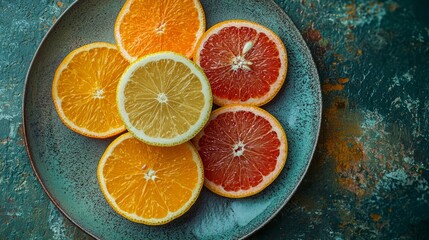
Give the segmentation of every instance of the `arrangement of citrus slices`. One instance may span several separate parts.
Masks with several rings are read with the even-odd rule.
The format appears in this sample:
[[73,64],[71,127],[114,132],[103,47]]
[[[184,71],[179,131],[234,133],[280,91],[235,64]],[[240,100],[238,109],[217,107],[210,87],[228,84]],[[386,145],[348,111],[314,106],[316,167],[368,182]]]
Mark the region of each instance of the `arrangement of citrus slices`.
[[[52,85],[52,95],[56,111],[64,124],[77,133],[94,138],[107,138],[128,131],[118,137],[108,146],[100,160],[96,173],[101,191],[110,206],[120,215],[132,221],[149,225],[159,225],[167,223],[184,214],[196,201],[203,185],[218,195],[231,198],[242,198],[254,195],[264,190],[279,176],[286,162],[288,146],[284,129],[276,118],[260,107],[275,97],[285,81],[288,63],[286,49],[280,38],[271,30],[257,23],[243,20],[230,20],[216,24],[205,32],[205,16],[201,3],[197,0],[127,0],[117,18],[114,30],[116,45],[99,42],[86,45],[71,52],[58,66]],[[213,102],[221,107],[211,112]]]

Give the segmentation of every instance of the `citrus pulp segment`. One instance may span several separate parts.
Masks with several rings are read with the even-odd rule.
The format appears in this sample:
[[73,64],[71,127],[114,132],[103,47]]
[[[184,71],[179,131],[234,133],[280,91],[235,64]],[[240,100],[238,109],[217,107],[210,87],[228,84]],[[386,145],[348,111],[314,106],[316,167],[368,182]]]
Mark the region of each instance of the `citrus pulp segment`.
[[167,146],[178,145],[191,139],[199,132],[208,120],[212,105],[212,98],[210,85],[203,71],[194,63],[185,57],[174,52],[162,52],[149,55],[136,61],[124,72],[118,85],[117,98],[119,113],[129,131],[140,140],[152,145]]
[[173,147],[160,147],[148,145],[136,139],[129,133],[125,133],[112,142],[108,147],[100,160],[97,171],[98,181],[103,194],[110,205],[117,213],[132,221],[149,225],[159,225],[167,223],[184,214],[195,202],[201,190],[203,183],[203,167],[198,153],[190,141]]
[[234,198],[239,198],[251,196],[263,190],[277,178],[285,164],[287,156],[287,144],[286,135],[281,125],[271,114],[257,107],[241,105],[229,105],[231,106],[222,107],[213,111],[209,121],[203,130],[195,137],[194,141],[203,162],[205,174],[205,186],[212,191],[222,196]]
[[197,42],[205,30],[205,17],[203,9],[199,0],[171,0],[167,1],[153,0],[127,0],[119,14],[116,20],[115,27],[115,38],[121,52],[129,61],[133,61],[145,55],[161,51],[172,51],[191,57]]
[[244,104],[260,106],[270,101],[277,94],[284,82],[286,77],[288,61],[286,48],[279,37],[271,30],[259,24],[244,20],[229,20],[217,24],[210,28],[201,38],[197,45],[193,58],[196,63],[203,68],[211,84],[215,103],[222,106],[233,104]]
[[90,137],[99,138],[106,138],[123,132],[125,128],[118,114],[115,100],[117,84],[123,72],[129,64],[127,60],[122,57],[115,45],[107,43],[98,42],[83,46],[71,52],[61,63],[56,71],[52,85],[52,96],[56,110],[60,118],[65,125],[77,133]]

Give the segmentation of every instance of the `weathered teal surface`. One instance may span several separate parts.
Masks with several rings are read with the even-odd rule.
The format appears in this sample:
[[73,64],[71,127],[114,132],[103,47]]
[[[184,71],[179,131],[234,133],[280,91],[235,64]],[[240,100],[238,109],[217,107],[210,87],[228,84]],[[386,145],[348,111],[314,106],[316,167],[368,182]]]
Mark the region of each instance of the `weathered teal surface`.
[[43,192],[33,173],[26,154],[22,133],[22,122],[21,109],[25,76],[34,53],[42,38],[58,16],[72,1],[65,1],[60,4],[55,1],[0,0],[0,38],[1,42],[0,59],[0,191],[0,239],[63,239],[69,237],[81,238],[86,236],[61,216],[56,208],[52,205]]
[[[300,30],[310,47],[318,67],[324,95],[324,118],[318,147],[309,172],[295,195],[278,216],[252,238],[257,239],[311,239],[316,238],[329,239],[368,238],[397,239],[428,239],[429,211],[429,171],[428,167],[429,137],[429,29],[428,2],[421,0],[374,1],[370,0],[340,1],[295,0],[278,2],[286,11]],[[0,57],[0,213],[0,239],[82,239],[86,236],[61,215],[48,200],[33,174],[26,155],[22,140],[21,102],[25,75],[33,54],[46,31],[56,18],[72,1],[41,1],[19,0],[11,1],[1,0],[0,35],[2,39]]]

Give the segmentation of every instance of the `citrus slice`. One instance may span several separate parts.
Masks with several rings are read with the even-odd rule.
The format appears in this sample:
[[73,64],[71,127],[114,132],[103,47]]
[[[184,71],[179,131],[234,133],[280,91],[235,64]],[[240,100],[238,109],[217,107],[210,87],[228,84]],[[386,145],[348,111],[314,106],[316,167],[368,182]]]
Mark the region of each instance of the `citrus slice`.
[[188,142],[174,147],[160,147],[148,145],[136,139],[129,133],[125,133],[112,142],[108,147],[100,160],[97,171],[98,182],[104,196],[112,208],[122,216],[132,221],[149,225],[160,225],[169,222],[185,213],[193,204],[200,193],[203,183],[203,167],[198,153],[192,144]]
[[212,97],[209,83],[203,71],[194,63],[185,57],[174,52],[162,52],[145,56],[134,62],[124,73],[118,85],[117,98],[119,113],[129,131],[139,139],[151,145],[166,146],[178,145],[191,139],[199,132],[208,120],[212,105]]
[[202,132],[199,133],[194,140],[196,146],[202,159],[205,173],[205,186],[212,191],[222,196],[233,198],[238,198],[247,197],[256,194],[264,189],[275,180],[283,168],[285,164],[287,156],[287,144],[286,135],[281,125],[271,114],[257,107],[241,105],[229,105],[231,106],[222,107],[213,111],[210,120]]
[[121,52],[126,59],[133,61],[147,54],[163,51],[172,51],[191,57],[197,42],[205,30],[205,17],[203,9],[199,0],[171,0],[167,1],[153,0],[127,0],[119,14],[116,20],[115,27],[115,38]]
[[118,114],[115,99],[117,85],[122,74],[129,64],[127,60],[122,57],[116,46],[108,43],[97,42],[83,46],[71,52],[61,63],[57,69],[54,78],[52,86],[52,95],[55,107],[58,114],[63,123],[72,130],[78,133],[89,137],[100,138],[106,138],[123,132],[125,128]]
[[219,23],[210,28],[202,37],[197,45],[195,53],[193,58],[196,63],[203,68],[211,84],[215,103],[222,106],[230,104],[244,104],[260,106],[270,101],[277,93],[285,81],[287,70],[287,54],[286,49],[280,38],[273,32],[269,29],[259,24],[253,22],[242,20],[231,20]]

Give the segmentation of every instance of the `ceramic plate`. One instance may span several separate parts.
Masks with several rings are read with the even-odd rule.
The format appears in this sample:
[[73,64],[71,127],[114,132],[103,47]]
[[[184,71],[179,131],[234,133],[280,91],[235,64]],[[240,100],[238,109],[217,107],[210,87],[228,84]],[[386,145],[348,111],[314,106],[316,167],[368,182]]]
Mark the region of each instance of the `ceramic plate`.
[[299,32],[286,14],[273,1],[251,0],[202,0],[206,15],[208,28],[219,21],[230,19],[246,19],[258,22],[270,28],[280,36],[287,48],[289,57],[289,69],[286,83],[275,99],[264,108],[276,116],[284,127],[288,136],[289,152],[286,166],[278,178],[263,192],[253,197],[242,199],[227,199],[216,195],[204,188],[196,203],[188,213],[167,225],[156,227],[152,227],[131,222],[121,217],[112,210],[103,197],[97,183],[96,172],[98,161],[105,149],[112,139],[100,140],[83,137],[73,132],[63,125],[56,113],[51,97],[51,86],[55,70],[65,56],[74,49],[85,44],[98,41],[114,42],[113,28],[116,17],[124,1],[112,0],[87,0],[78,1],[69,8],[51,29],[41,44],[34,58],[27,76],[23,110],[26,142],[31,163],[38,178],[46,192],[57,207],[73,222],[93,237],[104,239],[135,239],[139,238],[152,239],[233,239],[242,238],[251,234],[270,220],[289,200],[304,176],[310,163],[318,137],[321,118],[321,94],[318,74],[310,53]]

